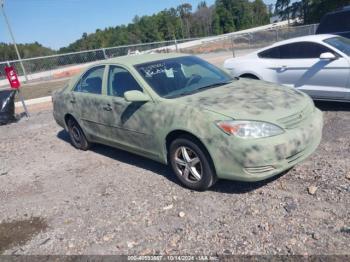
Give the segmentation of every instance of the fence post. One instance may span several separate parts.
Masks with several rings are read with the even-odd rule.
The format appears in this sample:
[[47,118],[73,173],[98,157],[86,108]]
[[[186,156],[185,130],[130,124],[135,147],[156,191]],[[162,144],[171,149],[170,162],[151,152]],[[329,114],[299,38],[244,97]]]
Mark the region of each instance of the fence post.
[[29,81],[28,80],[27,74],[24,66],[23,63],[21,56],[17,47],[17,45],[11,28],[6,14],[4,10],[3,4],[3,2],[1,6],[0,6],[6,23],[11,37],[13,42],[14,47],[23,73],[25,78],[25,82]]
[[232,53],[233,57],[235,57],[234,46],[234,36],[231,37]]
[[[21,92],[19,87],[16,91],[21,101],[23,107],[25,111],[25,113],[27,117],[28,119],[30,115],[29,114],[28,110],[24,101],[24,99],[21,93]],[[9,61],[7,61],[7,66],[11,66]]]
[[108,57],[107,57],[105,48],[102,48],[102,51],[105,59],[108,59]]
[[175,37],[174,40],[176,51],[178,54],[178,47],[177,40]]

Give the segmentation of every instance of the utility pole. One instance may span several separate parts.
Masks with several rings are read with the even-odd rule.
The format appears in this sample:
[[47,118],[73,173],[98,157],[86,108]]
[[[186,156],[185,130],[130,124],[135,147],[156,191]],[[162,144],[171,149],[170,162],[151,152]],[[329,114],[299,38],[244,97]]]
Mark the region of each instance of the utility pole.
[[8,30],[12,39],[15,50],[23,72],[26,81],[27,83],[28,79],[22,60],[20,54],[18,50],[14,36],[8,19],[4,9],[4,0],[0,0],[0,4],[1,10],[8,28]]

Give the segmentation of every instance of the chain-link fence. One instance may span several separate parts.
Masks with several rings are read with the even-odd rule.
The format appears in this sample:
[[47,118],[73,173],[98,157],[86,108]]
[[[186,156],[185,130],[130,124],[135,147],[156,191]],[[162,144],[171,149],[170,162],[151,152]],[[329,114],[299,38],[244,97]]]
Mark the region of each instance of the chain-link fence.
[[225,36],[212,39],[209,40],[203,39],[200,44],[192,46],[187,48],[181,49],[181,52],[196,54],[208,53],[224,51],[228,51],[233,53],[234,56],[235,52],[244,49],[256,49],[260,48],[265,47],[279,41],[301,36],[312,35],[314,34],[317,28],[317,24],[313,24],[311,25],[301,26],[279,27],[248,33],[234,33],[226,35]]
[[[45,81],[55,79],[61,79],[73,76],[78,73],[81,69],[97,61],[120,56],[142,52],[177,52],[197,54],[210,53],[224,51],[228,51],[234,53],[243,49],[257,49],[271,44],[278,41],[295,37],[300,36],[310,35],[315,33],[317,25],[306,25],[308,26],[278,27],[273,27],[266,30],[261,30],[242,33],[238,32],[231,33],[223,36],[198,39],[187,39],[139,44],[113,47],[71,53],[52,55],[50,56],[22,59],[22,62],[26,72],[26,76],[24,76],[19,60],[0,62],[0,72],[4,72],[4,66],[9,65],[14,66],[19,76],[21,81],[28,79],[28,81]],[[0,87],[7,84],[4,74],[0,74]]]
[[[189,39],[184,39],[180,40],[156,42],[121,46],[113,47],[77,52],[47,56],[23,59],[21,59],[27,75],[26,77],[29,81],[54,79],[66,77],[69,77],[77,73],[81,68],[89,65],[90,63],[115,57],[162,48],[169,46],[175,47],[179,44],[190,41],[196,40],[198,38],[193,38]],[[0,62],[0,72],[4,72],[4,67],[8,65],[14,66],[18,74],[22,80],[26,80],[19,60],[14,60],[12,61]],[[5,79],[5,75],[0,73],[0,81]]]

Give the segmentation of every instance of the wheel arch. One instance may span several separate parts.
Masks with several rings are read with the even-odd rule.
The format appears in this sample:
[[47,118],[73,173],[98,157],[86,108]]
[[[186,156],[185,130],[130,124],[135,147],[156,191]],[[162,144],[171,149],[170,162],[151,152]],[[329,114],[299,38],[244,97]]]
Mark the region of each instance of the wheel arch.
[[255,73],[241,73],[239,77],[246,78],[248,78],[260,80],[262,79]]
[[66,131],[68,128],[68,120],[72,118],[74,120],[80,125],[79,121],[77,119],[74,115],[70,113],[66,113],[64,116],[64,122]]
[[203,142],[199,137],[188,131],[177,129],[178,130],[174,130],[167,134],[165,138],[165,159],[166,163],[169,163],[169,150],[171,142],[178,138],[182,137],[186,137],[189,138],[193,141],[194,140],[203,149],[205,154],[207,155],[209,162],[213,169],[215,174],[216,174],[216,170],[213,159],[212,158],[208,150]]

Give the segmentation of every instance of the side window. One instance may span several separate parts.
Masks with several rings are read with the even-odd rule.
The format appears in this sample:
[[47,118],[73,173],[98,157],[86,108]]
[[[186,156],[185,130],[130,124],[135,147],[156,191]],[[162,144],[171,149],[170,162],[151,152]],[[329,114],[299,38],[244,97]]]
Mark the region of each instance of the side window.
[[268,49],[264,51],[259,53],[258,56],[261,58],[278,59],[280,58],[280,48],[278,47],[273,47],[275,48]]
[[186,78],[188,78],[192,76],[193,75],[204,75],[208,78],[215,80],[219,80],[221,79],[219,75],[218,75],[206,68],[197,64],[193,64],[195,65],[186,66],[188,65],[182,65],[182,71]]
[[102,84],[105,66],[98,66],[88,70],[83,76],[74,89],[75,92],[79,92],[95,94],[101,94],[102,92]]
[[108,83],[107,94],[110,96],[124,97],[124,93],[128,91],[137,90],[143,92],[143,90],[131,74],[125,69],[121,67],[115,66],[110,66],[109,68]]
[[319,58],[321,54],[326,52],[330,52],[334,53],[330,49],[322,45],[317,43],[307,42],[298,42],[300,43],[296,43],[288,44],[280,46],[280,53],[281,59],[306,59]]

